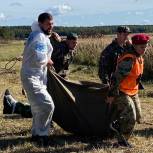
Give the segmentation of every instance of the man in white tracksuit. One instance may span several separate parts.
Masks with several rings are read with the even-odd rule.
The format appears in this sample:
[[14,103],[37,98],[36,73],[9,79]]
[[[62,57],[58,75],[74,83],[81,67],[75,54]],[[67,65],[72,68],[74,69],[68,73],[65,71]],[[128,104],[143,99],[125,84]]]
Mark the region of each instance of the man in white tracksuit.
[[32,141],[36,142],[41,145],[48,145],[48,141],[49,129],[54,109],[54,105],[53,101],[46,88],[47,80],[47,66],[51,66],[53,63],[50,58],[53,50],[51,43],[50,45],[49,35],[51,34],[53,26],[53,17],[48,13],[41,13],[38,18],[38,22],[32,25],[32,30],[31,34],[30,34],[25,47],[23,55],[23,59],[21,71],[21,79],[23,86],[26,91],[28,99],[31,105],[32,115],[33,115],[32,130]]

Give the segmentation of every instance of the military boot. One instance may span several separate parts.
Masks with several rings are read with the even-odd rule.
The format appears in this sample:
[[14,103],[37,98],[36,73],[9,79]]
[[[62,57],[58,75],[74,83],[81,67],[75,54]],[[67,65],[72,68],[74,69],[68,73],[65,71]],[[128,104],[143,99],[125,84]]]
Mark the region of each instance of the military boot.
[[133,147],[128,141],[129,136],[128,138],[124,135],[123,134],[120,130],[120,124],[118,120],[113,121],[110,125],[110,129],[113,131],[114,131],[116,137],[118,141],[118,142],[113,144],[113,147],[120,147],[120,146],[132,148]]
[[15,109],[15,106],[17,101],[13,98],[8,89],[6,89],[3,100],[3,114],[13,114]]

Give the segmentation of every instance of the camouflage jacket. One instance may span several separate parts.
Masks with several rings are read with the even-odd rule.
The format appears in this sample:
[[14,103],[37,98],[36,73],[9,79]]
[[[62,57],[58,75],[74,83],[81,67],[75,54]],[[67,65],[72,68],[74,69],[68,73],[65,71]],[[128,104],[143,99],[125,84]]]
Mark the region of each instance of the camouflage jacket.
[[67,45],[65,41],[61,41],[63,42],[59,42],[55,44],[53,44],[53,52],[51,58],[54,63],[54,65],[53,65],[55,69],[56,73],[57,73],[63,77],[65,77],[67,72],[69,68],[69,66],[73,59],[74,55],[74,50],[70,50]]
[[131,44],[127,44],[122,47],[118,44],[116,39],[114,40],[113,40],[111,44],[108,45],[101,53],[99,63],[99,68],[98,73],[99,77],[104,84],[110,84],[111,80],[112,73],[115,72],[117,61],[118,57],[127,50],[130,50],[131,46]]
[[[108,96],[118,96],[120,92],[119,89],[120,82],[129,74],[133,66],[133,59],[131,58],[125,58],[124,60],[119,63],[114,74],[112,75],[112,79],[110,80],[112,80],[111,84],[112,82]],[[130,51],[125,52],[126,55],[126,53],[135,54],[137,56],[141,56],[139,55],[135,52],[134,48]],[[136,81],[139,83],[140,83],[140,79],[139,77]]]

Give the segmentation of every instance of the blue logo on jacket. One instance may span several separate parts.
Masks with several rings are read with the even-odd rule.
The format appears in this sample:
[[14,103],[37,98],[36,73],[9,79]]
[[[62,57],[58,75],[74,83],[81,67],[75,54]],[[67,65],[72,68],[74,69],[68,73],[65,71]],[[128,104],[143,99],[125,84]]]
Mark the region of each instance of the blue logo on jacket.
[[46,52],[47,50],[47,45],[44,43],[39,43],[41,42],[37,43],[35,47],[35,51],[40,52]]

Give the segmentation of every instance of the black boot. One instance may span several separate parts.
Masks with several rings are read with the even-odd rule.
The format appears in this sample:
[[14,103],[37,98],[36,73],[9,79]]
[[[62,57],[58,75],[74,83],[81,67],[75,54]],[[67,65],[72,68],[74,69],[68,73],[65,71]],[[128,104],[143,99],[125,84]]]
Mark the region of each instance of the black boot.
[[42,147],[47,147],[49,144],[49,137],[47,136],[41,136],[35,135],[37,136],[32,135],[31,140],[31,142],[35,143],[37,146]]
[[113,121],[110,125],[110,129],[115,132],[115,134],[117,138],[118,142],[113,144],[113,147],[120,147],[120,146],[132,148],[133,147],[128,141],[127,139],[126,141],[126,139],[122,134],[120,131],[120,124],[118,120]]
[[8,89],[6,89],[3,100],[3,114],[12,114],[14,110],[16,101],[15,100],[11,95]]

